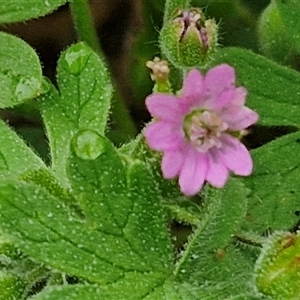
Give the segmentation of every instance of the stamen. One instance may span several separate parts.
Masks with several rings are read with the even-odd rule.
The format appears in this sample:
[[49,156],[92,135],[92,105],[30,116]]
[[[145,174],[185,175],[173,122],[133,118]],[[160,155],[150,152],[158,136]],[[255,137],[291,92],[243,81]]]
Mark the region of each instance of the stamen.
[[206,110],[196,110],[187,115],[184,121],[184,128],[185,136],[194,147],[200,152],[207,152],[210,148],[215,147],[219,148],[223,145],[219,139],[224,131],[228,130],[228,125],[214,112]]

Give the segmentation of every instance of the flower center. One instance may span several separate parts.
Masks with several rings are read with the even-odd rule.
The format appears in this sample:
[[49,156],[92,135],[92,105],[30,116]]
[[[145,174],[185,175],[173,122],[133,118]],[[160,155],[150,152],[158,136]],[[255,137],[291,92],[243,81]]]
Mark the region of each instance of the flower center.
[[210,148],[215,147],[219,148],[221,145],[220,137],[223,131],[225,131],[228,129],[228,125],[214,112],[206,110],[194,110],[189,114],[185,116],[183,128],[186,137],[193,146],[200,152],[207,152]]

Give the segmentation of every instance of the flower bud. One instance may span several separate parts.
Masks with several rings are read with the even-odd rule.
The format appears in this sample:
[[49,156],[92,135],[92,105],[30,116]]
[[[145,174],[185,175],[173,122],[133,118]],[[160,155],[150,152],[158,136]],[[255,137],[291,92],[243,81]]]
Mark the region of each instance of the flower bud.
[[151,61],[147,61],[146,66],[150,69],[152,70],[151,78],[155,83],[153,90],[154,93],[158,92],[167,93],[171,93],[171,85],[169,81],[169,76],[170,70],[168,66],[168,62],[157,57],[156,57]]
[[217,44],[217,26],[214,19],[206,20],[204,14],[200,9],[193,8],[189,10],[179,10],[174,14],[174,18],[163,26],[160,36],[160,41],[162,50],[169,60],[177,67],[190,67],[202,65],[205,65],[209,59]]
[[273,60],[279,63],[292,66],[297,66],[297,51],[295,45],[294,45],[292,36],[286,28],[283,21],[281,17],[275,1],[272,1],[269,6],[265,9],[260,18],[258,26],[258,34],[260,46],[260,49],[264,55]]
[[255,271],[256,275],[256,284],[259,291],[275,299],[283,299],[287,300],[291,299],[299,299],[300,291],[300,233],[294,234],[287,232],[277,232],[267,241],[262,250],[261,254],[256,263]]

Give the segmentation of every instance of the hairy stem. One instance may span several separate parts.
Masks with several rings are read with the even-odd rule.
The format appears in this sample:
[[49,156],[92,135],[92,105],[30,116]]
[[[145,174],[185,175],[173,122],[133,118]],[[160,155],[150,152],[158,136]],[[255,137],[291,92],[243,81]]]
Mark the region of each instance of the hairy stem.
[[73,18],[76,30],[80,40],[84,41],[95,51],[102,56],[101,50],[98,39],[96,30],[94,24],[89,6],[87,0],[73,0],[70,4]]

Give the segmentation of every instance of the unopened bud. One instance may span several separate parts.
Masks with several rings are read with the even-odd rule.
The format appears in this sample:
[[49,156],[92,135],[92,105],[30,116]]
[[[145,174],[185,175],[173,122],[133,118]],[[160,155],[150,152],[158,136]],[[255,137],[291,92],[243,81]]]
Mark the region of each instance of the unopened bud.
[[167,61],[161,59],[157,57],[156,57],[151,61],[147,61],[146,66],[152,70],[151,79],[156,82],[158,81],[160,82],[164,82],[168,80],[168,78],[170,71]]
[[170,93],[171,91],[171,86],[169,80],[169,76],[170,70],[168,66],[168,62],[157,57],[156,57],[151,61],[147,61],[146,66],[152,70],[152,74],[150,74],[151,78],[155,83],[153,90],[153,92],[157,92]]
[[175,66],[184,67],[190,67],[202,65],[205,65],[209,59],[217,44],[217,26],[213,18],[206,20],[203,12],[199,9],[194,8],[189,10],[178,10],[172,20],[162,28],[160,39],[163,52],[167,57]]
[[260,49],[265,56],[279,63],[291,66],[297,67],[299,62],[299,55],[296,48],[293,37],[289,31],[285,26],[284,22],[281,17],[275,1],[272,1],[269,5],[263,12],[260,18],[258,25],[258,34],[260,46]]

